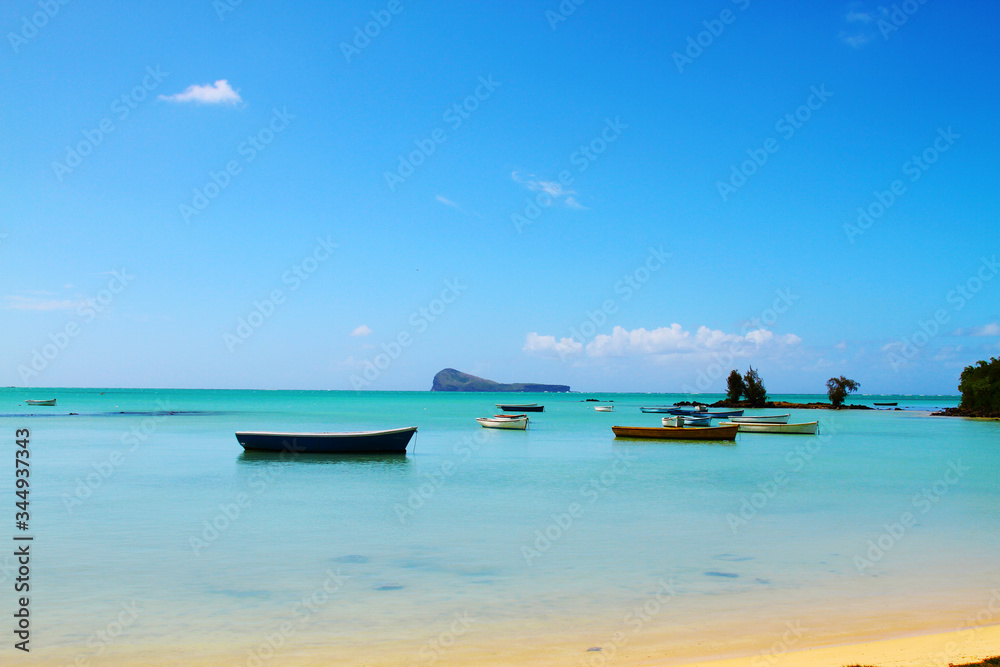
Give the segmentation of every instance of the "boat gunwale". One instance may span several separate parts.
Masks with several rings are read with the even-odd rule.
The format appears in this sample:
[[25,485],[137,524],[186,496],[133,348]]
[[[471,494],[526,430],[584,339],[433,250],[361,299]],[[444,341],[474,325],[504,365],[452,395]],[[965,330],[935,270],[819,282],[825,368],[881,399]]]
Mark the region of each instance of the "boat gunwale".
[[417,432],[418,426],[411,426],[394,429],[367,431],[331,432],[284,432],[262,431],[236,431],[236,435],[258,435],[278,437],[350,437],[359,437],[388,435],[406,432]]

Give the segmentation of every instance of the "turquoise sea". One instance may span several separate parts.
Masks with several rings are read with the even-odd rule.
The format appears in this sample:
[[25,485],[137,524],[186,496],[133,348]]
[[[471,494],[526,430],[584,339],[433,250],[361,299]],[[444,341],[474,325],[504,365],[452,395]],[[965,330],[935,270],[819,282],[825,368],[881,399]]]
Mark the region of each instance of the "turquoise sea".
[[[514,665],[531,655],[542,664],[609,664],[641,652],[668,662],[724,654],[761,655],[783,637],[801,647],[857,637],[959,629],[971,622],[1000,622],[982,615],[1000,581],[1000,423],[928,416],[932,410],[957,404],[957,396],[852,396],[849,402],[898,401],[902,410],[793,411],[792,421],[820,420],[819,436],[742,434],[731,444],[616,441],[611,425],[659,425],[659,415],[641,414],[638,406],[669,404],[691,396],[643,394],[466,394],[398,392],[64,389],[1,389],[0,423],[8,454],[0,496],[6,498],[8,536],[31,534],[31,664],[181,664],[201,659],[217,664],[448,664],[485,656]],[[282,458],[242,453],[235,430],[359,430],[413,425],[420,427],[405,456]],[[17,429],[30,429],[30,528],[15,530],[14,450]],[[495,414],[497,401],[544,403],[525,432],[481,429],[473,418]],[[7,547],[0,554],[3,615],[12,618],[17,564]],[[9,636],[0,648],[0,663],[20,655]],[[614,402],[614,413],[595,412],[590,397]],[[54,398],[56,407],[27,407],[24,398]],[[775,400],[823,400],[817,396],[774,396]]]

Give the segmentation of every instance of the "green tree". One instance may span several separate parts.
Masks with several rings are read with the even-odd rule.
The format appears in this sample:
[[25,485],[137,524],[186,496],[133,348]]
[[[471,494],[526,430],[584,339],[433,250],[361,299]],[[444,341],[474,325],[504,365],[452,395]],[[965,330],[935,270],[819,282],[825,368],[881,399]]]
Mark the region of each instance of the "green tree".
[[966,367],[961,374],[958,388],[962,395],[960,404],[960,408],[969,412],[986,415],[1000,414],[1000,358],[993,357],[989,362],[981,360],[975,365]]
[[840,407],[843,403],[849,393],[856,391],[860,388],[860,383],[841,375],[839,378],[831,378],[827,381],[826,385],[828,389],[828,396],[831,402],[834,407]]
[[744,394],[751,407],[764,407],[767,400],[767,395],[765,387],[757,371],[750,367],[743,379],[744,385]]
[[727,380],[727,401],[732,404],[738,403],[743,395],[746,391],[746,386],[742,377],[738,371],[734,369],[731,372]]

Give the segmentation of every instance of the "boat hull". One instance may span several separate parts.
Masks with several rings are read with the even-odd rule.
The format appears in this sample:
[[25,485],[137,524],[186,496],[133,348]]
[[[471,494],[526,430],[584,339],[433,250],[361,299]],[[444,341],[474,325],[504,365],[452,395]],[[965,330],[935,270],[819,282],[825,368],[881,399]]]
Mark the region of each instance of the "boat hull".
[[246,450],[278,452],[287,451],[291,453],[328,454],[405,453],[408,443],[417,430],[417,426],[377,431],[330,433],[253,432],[236,432],[236,437],[241,446]]
[[613,406],[595,406],[595,411],[606,412],[612,412],[613,410]]
[[522,418],[514,419],[507,418],[503,419],[489,418],[477,418],[477,422],[484,428],[493,428],[515,430],[524,430],[527,428],[528,418],[523,416]]
[[731,422],[742,423],[759,423],[782,424],[786,424],[791,414],[781,414],[779,415],[762,415],[740,416],[735,416],[730,418]]
[[505,412],[512,412],[516,413],[523,412],[544,412],[544,405],[532,404],[521,405],[515,404],[496,404],[497,408]]
[[812,422],[785,424],[751,423],[721,422],[721,425],[727,425],[731,424],[738,427],[741,432],[769,433],[788,434],[816,434],[818,427],[818,421]]
[[640,407],[640,411],[644,413],[659,413],[666,414],[671,413],[672,408],[666,407],[659,407],[654,406],[650,407]]
[[734,440],[739,429],[739,424],[729,426],[703,427],[647,427],[613,426],[612,429],[616,437],[680,440]]
[[56,399],[36,400],[38,399],[29,399],[24,402],[28,405],[37,406],[56,406]]

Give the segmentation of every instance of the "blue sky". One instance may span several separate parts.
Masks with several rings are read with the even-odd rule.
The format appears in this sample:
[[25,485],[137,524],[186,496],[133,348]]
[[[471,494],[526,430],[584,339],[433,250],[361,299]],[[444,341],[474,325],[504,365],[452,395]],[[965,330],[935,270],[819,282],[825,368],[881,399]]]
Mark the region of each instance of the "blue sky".
[[1000,206],[997,201],[998,7],[939,3],[762,3],[752,0],[681,3],[600,2],[459,3],[420,1],[262,3],[213,1],[47,4],[17,0],[0,10],[0,202],[0,385],[345,389],[428,389],[435,372],[448,366],[501,381],[561,382],[581,391],[719,391],[730,368],[758,367],[771,393],[822,393],[827,378],[843,374],[860,381],[863,392],[954,393],[963,366],[1000,353]]

